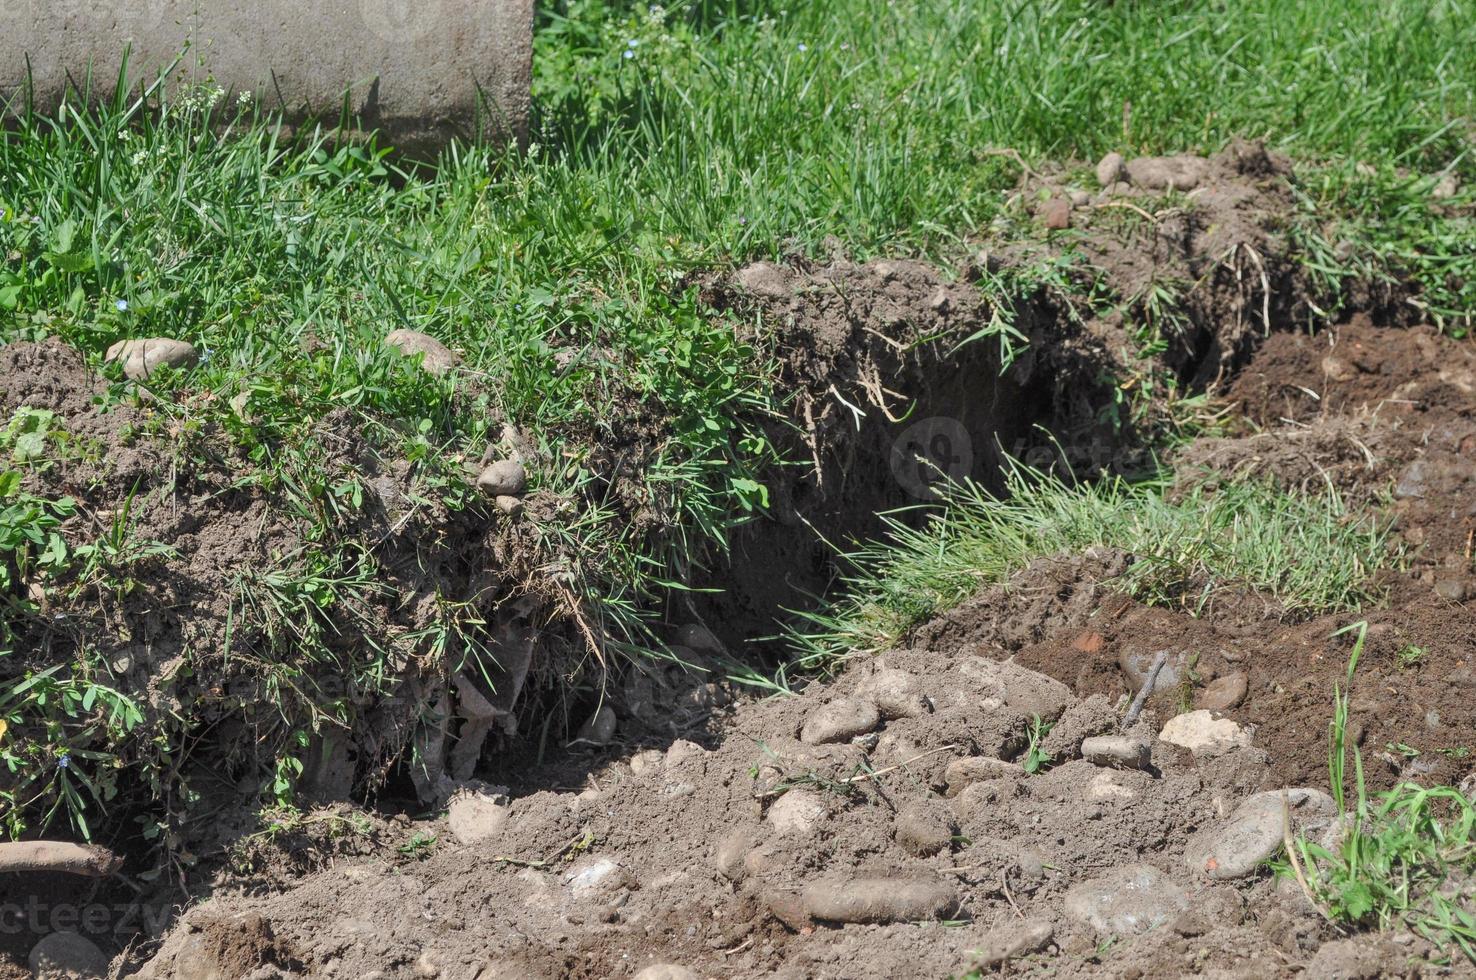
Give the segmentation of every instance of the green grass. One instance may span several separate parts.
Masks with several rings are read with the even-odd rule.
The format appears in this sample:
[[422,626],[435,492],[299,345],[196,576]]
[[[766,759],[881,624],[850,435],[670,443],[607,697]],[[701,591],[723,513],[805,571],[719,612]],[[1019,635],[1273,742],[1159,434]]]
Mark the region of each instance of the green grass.
[[[705,309],[685,277],[757,256],[821,251],[831,235],[860,255],[907,250],[948,257],[1002,214],[1019,173],[1006,148],[1033,160],[1091,161],[1104,152],[1213,151],[1238,134],[1320,161],[1333,176],[1305,192],[1338,226],[1307,218],[1297,230],[1334,306],[1352,277],[1415,276],[1433,313],[1460,327],[1475,277],[1465,217],[1419,197],[1420,181],[1446,170],[1476,178],[1468,153],[1476,94],[1476,24],[1460,2],[1209,3],[982,2],[700,2],[663,9],[610,0],[558,0],[539,6],[532,143],[525,155],[482,145],[454,147],[436,167],[402,169],[374,143],[346,146],[310,128],[289,139],[248,95],[199,90],[167,106],[155,99],[25,118],[0,134],[0,342],[59,336],[97,360],[115,339],[156,334],[190,340],[205,352],[201,367],[159,380],[143,437],[171,436],[178,470],[198,465],[208,439],[225,438],[247,461],[235,489],[264,494],[302,526],[312,551],[240,573],[233,611],[262,627],[265,675],[317,725],[332,700],[302,687],[305,667],[328,665],[373,687],[394,681],[384,649],[329,650],[325,610],[350,610],[375,590],[382,568],[350,531],[366,490],[359,480],[321,466],[325,418],[348,420],[380,457],[414,463],[416,495],[457,512],[480,507],[463,471],[509,421],[533,438],[545,459],[533,482],[569,502],[560,519],[535,524],[541,574],[560,616],[592,622],[614,651],[647,648],[664,607],[767,500],[766,477],[781,460],[765,434],[786,409],[766,340],[740,342],[733,319]],[[138,729],[125,705],[106,717],[94,710],[108,672],[88,650],[43,679],[0,662],[1,748],[48,815],[64,799],[75,822],[97,811],[66,782],[86,773],[73,744],[105,744],[92,775],[113,773],[131,736],[169,779],[176,730]],[[1191,553],[1142,586],[1173,592],[1186,569],[1271,587],[1307,608],[1345,602],[1360,589],[1362,552],[1377,533],[1356,527],[1308,542],[1310,556],[1350,557],[1341,571],[1305,570],[1244,527],[1240,550],[1221,555],[1180,507],[1117,486],[1083,510],[1179,531]],[[48,522],[66,510],[1,475],[7,614],[35,614],[20,569],[49,561],[48,581],[85,580],[90,597],[132,591],[142,563],[169,560],[168,543],[138,540],[125,520],[94,540],[55,541]],[[891,590],[834,640],[872,645],[1008,565],[967,570],[968,548],[929,574],[921,560],[895,568],[920,594]],[[466,370],[452,379],[433,379],[383,349],[382,335],[399,326],[432,332],[464,354]],[[415,640],[440,657],[452,633],[475,648],[475,611],[446,598],[436,627]],[[286,793],[302,728],[294,720],[267,742]],[[1254,498],[1288,532],[1324,504],[1294,498],[1281,509]],[[1172,297],[1129,297],[1156,330],[1173,319]],[[1020,293],[1061,270],[1015,271],[1000,281]],[[1347,175],[1360,159],[1381,167],[1372,191]],[[44,460],[15,457],[0,470],[31,474]],[[35,419],[2,422],[36,445]],[[953,544],[948,520],[917,543]],[[622,494],[609,489],[622,466],[638,477]],[[1379,223],[1396,182],[1399,222]]]
[[[1345,681],[1334,690],[1334,715],[1329,727],[1329,772],[1331,789],[1340,812],[1348,813],[1340,839],[1328,847],[1300,836],[1292,843],[1296,853],[1273,864],[1279,874],[1299,880],[1313,904],[1331,921],[1348,927],[1409,927],[1444,949],[1453,946],[1476,963],[1476,914],[1471,903],[1476,900],[1476,805],[1455,787],[1423,787],[1409,782],[1371,798],[1365,787],[1360,750],[1348,741],[1349,694],[1367,635],[1367,623],[1357,623],[1338,632],[1355,634]],[[1353,763],[1351,796],[1346,762],[1351,748]]]
[[843,579],[842,598],[822,611],[803,613],[792,638],[805,666],[827,667],[848,654],[881,651],[900,642],[909,629],[955,606],[985,586],[1000,583],[1036,559],[1057,554],[1074,555],[1096,545],[1122,549],[1135,559],[1117,585],[1142,601],[1200,611],[1225,589],[1251,589],[1273,596],[1293,615],[1355,609],[1375,596],[1371,575],[1399,557],[1391,552],[1387,525],[1346,510],[1337,496],[1290,492],[1266,482],[1228,483],[1212,488],[1204,483],[1170,495],[1163,485],[1110,479],[1077,485],[1018,464],[1006,468],[1006,494],[997,497],[969,484],[947,488],[933,518],[918,528],[897,514],[889,518],[889,534],[844,557],[851,570]]

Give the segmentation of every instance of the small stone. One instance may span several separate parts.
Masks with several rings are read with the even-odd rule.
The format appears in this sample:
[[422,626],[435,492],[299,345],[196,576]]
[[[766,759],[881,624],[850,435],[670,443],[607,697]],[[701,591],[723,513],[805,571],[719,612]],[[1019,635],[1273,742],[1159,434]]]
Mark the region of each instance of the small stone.
[[1196,757],[1207,758],[1225,754],[1236,749],[1247,747],[1251,744],[1251,735],[1230,719],[1216,719],[1208,710],[1196,710],[1176,716],[1165,725],[1159,737],[1162,741],[1190,750]]
[[790,789],[769,806],[765,819],[779,836],[798,836],[808,834],[821,824],[828,815],[828,807],[824,798],[814,791],[802,789]]
[[93,980],[109,976],[110,961],[94,943],[74,931],[58,931],[46,936],[32,948],[28,958],[28,964],[37,980]]
[[399,329],[386,334],[385,343],[407,357],[412,357],[418,354],[423,355],[422,368],[433,375],[443,375],[455,367],[460,361],[459,356],[433,337],[422,332],[405,329]]
[[875,705],[857,699],[842,697],[834,700],[813,711],[804,723],[800,736],[802,742],[813,745],[848,741],[854,737],[874,730],[880,722],[880,715]]
[[1212,711],[1226,711],[1239,705],[1246,695],[1248,688],[1248,678],[1245,672],[1237,671],[1218,678],[1208,684],[1196,699],[1196,706],[1201,709]]
[[857,697],[875,705],[881,718],[888,720],[916,717],[926,713],[929,707],[920,690],[917,677],[909,672],[894,668],[881,668],[861,682],[856,691]]
[[698,975],[686,967],[676,964],[662,963],[648,966],[637,972],[632,980],[698,980]]
[[1054,927],[1051,922],[1041,919],[1032,919],[1021,922],[1010,922],[992,929],[979,942],[975,955],[976,967],[991,968],[996,967],[1010,960],[1044,949],[1054,937]]
[[1345,382],[1350,381],[1357,376],[1358,372],[1354,365],[1342,358],[1335,355],[1329,354],[1322,359],[1321,365],[1324,375],[1334,382]]
[[1091,203],[1091,194],[1084,190],[1073,190],[1070,195],[1070,199],[1073,207],[1079,209],[1085,208]]
[[615,712],[609,705],[602,705],[577,731],[575,741],[601,746],[608,744],[614,736],[618,722]]
[[1056,196],[1047,200],[1040,209],[1040,216],[1043,223],[1048,230],[1063,230],[1070,227],[1072,205],[1066,198]]
[[803,908],[811,918],[828,922],[880,924],[934,920],[954,912],[958,903],[953,886],[941,878],[930,875],[900,875],[896,876],[865,876],[814,881],[803,888],[800,897]]
[[1096,168],[1096,177],[1100,187],[1109,188],[1126,179],[1125,159],[1120,153],[1110,152],[1101,159]]
[[146,338],[119,341],[110,346],[105,356],[106,362],[121,361],[125,378],[135,381],[144,381],[163,366],[179,370],[194,366],[200,359],[194,346],[186,342],[168,338]]
[[1148,770],[1151,766],[1151,748],[1145,741],[1129,736],[1116,736],[1108,735],[1085,738],[1081,744],[1081,756],[1095,765],[1110,768]]
[[1443,580],[1437,582],[1434,587],[1435,594],[1449,601],[1460,602],[1465,599],[1467,592],[1465,584],[1455,580]]
[[524,501],[519,497],[508,495],[499,495],[494,498],[494,504],[500,512],[512,518],[520,517],[524,509]]
[[[1234,879],[1250,875],[1281,848],[1285,835],[1282,791],[1270,791],[1255,794],[1247,799],[1222,823],[1203,829],[1192,838],[1186,848],[1185,859],[1191,868],[1214,879]],[[1337,818],[1336,803],[1326,794],[1313,789],[1297,788],[1286,791],[1287,806],[1293,822],[1293,832],[1300,828],[1318,829]]]
[[1452,172],[1445,173],[1433,187],[1430,195],[1437,200],[1446,200],[1454,197],[1459,193],[1460,183],[1458,175]]
[[463,845],[477,844],[497,836],[505,826],[509,816],[506,794],[460,790],[448,802],[448,824],[454,838]]
[[479,489],[488,497],[508,496],[517,497],[523,495],[527,488],[527,477],[523,465],[515,460],[506,459],[493,462],[483,470],[476,481]]
[[1163,873],[1149,865],[1138,864],[1116,868],[1102,876],[1073,886],[1066,893],[1063,906],[1067,915],[1089,926],[1100,935],[1133,936],[1170,922],[1190,906],[1183,890]]
[[983,756],[971,756],[953,760],[946,768],[944,774],[944,781],[946,785],[946,796],[955,797],[965,788],[973,783],[994,779],[1019,777],[1024,775],[1024,769],[1015,763]]
[[929,857],[949,848],[957,832],[956,826],[947,809],[936,800],[919,800],[904,806],[897,814],[894,825],[894,838],[909,852],[920,857]]

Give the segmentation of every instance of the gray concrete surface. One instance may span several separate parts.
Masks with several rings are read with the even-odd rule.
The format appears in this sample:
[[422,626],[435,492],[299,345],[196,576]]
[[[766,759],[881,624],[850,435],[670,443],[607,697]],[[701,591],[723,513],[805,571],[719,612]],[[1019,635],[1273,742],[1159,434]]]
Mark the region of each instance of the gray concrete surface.
[[525,139],[529,105],[533,0],[0,0],[0,102],[15,110],[29,89],[39,108],[53,110],[69,89],[82,89],[90,76],[94,94],[106,97],[114,90],[126,50],[132,90],[172,68],[167,85],[218,85],[232,101],[245,91],[269,109],[284,108],[292,119],[325,112],[335,122],[347,91],[351,110],[366,127],[385,130],[396,145],[413,153],[431,152],[455,135],[471,135],[478,125]]

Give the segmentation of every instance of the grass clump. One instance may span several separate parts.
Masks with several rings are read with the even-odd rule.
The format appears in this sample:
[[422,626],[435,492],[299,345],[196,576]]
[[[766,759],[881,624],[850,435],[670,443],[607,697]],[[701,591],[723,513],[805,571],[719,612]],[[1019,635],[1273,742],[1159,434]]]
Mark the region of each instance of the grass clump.
[[[1367,636],[1367,623],[1359,622],[1338,632],[1355,634],[1344,684],[1334,688],[1334,715],[1329,727],[1329,773],[1331,790],[1340,812],[1347,813],[1336,841],[1318,843],[1300,835],[1293,843],[1294,853],[1274,865],[1279,874],[1296,878],[1316,907],[1330,921],[1346,927],[1409,927],[1444,949],[1453,945],[1472,962],[1476,962],[1476,804],[1456,787],[1425,787],[1406,782],[1372,799],[1364,784],[1361,751],[1348,740],[1349,692]],[[1347,765],[1349,748],[1353,758],[1352,796],[1349,792]]]
[[1118,477],[1079,485],[1017,463],[1007,465],[1004,493],[996,497],[972,483],[945,487],[936,514],[918,528],[893,515],[887,535],[845,556],[852,570],[843,579],[844,596],[824,612],[804,613],[793,637],[807,665],[820,667],[852,652],[881,651],[898,643],[910,628],[957,605],[984,586],[999,583],[1037,558],[1102,546],[1124,550],[1135,560],[1118,582],[1125,592],[1147,602],[1200,610],[1224,589],[1250,589],[1271,595],[1291,613],[1310,614],[1356,608],[1374,595],[1371,575],[1391,558],[1387,527],[1370,518],[1349,513],[1335,493],[1318,495],[1286,490],[1267,482],[1199,483],[1175,494],[1162,482],[1130,483]]

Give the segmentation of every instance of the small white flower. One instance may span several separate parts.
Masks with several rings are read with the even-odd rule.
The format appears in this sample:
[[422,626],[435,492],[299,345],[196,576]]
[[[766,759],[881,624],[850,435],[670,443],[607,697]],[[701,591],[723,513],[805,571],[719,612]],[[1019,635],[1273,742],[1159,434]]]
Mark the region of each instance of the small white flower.
[[639,41],[635,39],[629,39],[626,46],[630,49],[634,49],[638,47]]
[[801,42],[797,46],[798,52],[802,53],[806,52],[808,49],[806,44]]
[[238,106],[245,107],[252,101],[253,96],[251,91],[246,90],[239,93],[236,100]]
[[632,59],[634,56],[634,52],[628,49],[622,53],[625,59]]
[[148,152],[142,149],[135,152],[130,159],[133,166],[140,166],[148,159]]
[[115,302],[115,308],[120,312],[125,312],[129,309],[129,305],[127,301],[123,299],[120,299]]

